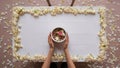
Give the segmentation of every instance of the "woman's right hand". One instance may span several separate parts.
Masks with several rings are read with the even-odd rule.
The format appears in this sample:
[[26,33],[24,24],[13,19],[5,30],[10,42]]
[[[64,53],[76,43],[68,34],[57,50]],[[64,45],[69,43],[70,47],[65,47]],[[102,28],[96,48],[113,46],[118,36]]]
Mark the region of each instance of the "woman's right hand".
[[65,51],[68,47],[69,41],[69,37],[67,33],[66,34],[66,39],[63,45],[62,45]]

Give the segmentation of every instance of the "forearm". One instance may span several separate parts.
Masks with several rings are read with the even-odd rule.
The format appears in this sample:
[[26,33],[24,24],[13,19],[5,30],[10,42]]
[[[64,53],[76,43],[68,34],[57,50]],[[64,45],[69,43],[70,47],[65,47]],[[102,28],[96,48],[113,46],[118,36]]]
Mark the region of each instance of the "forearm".
[[73,62],[70,57],[70,55],[68,49],[65,49],[64,51],[65,53],[68,66],[68,68],[75,68],[75,66]]
[[51,60],[53,53],[54,50],[52,49],[50,49],[47,57],[42,67],[43,68],[49,68],[50,66]]

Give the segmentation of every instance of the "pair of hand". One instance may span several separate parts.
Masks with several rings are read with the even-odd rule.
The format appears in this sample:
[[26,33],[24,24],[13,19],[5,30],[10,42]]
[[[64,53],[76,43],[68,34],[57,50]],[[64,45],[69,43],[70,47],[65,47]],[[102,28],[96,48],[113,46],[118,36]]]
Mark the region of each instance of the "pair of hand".
[[[50,46],[51,47],[49,48],[54,50],[54,46],[55,48],[54,43],[51,37],[51,32],[48,37],[48,42]],[[66,34],[66,38],[65,43],[61,46],[65,49],[64,50],[68,48],[69,39],[68,34]]]

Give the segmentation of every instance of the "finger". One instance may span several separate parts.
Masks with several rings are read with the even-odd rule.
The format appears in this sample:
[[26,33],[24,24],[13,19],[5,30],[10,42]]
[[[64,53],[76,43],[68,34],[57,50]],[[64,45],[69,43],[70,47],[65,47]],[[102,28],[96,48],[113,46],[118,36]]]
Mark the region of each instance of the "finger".
[[48,35],[48,41],[50,41],[51,33]]
[[66,35],[66,41],[69,41],[69,37],[67,32]]
[[50,40],[52,40],[51,37],[51,31],[49,35]]

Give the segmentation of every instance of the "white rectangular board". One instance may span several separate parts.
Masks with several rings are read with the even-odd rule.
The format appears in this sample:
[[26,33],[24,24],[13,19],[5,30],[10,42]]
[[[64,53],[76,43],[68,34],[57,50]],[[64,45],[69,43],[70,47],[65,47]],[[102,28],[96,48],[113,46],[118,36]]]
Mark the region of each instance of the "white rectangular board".
[[[86,15],[82,14],[79,14],[75,16],[72,14],[66,14],[64,13],[59,15],[53,16],[52,16],[49,14],[37,17],[37,18],[29,14],[25,14],[22,16],[20,18],[18,22],[21,27],[20,38],[21,36],[21,43],[23,46],[24,47],[17,52],[21,55],[28,55],[33,56],[37,54],[42,54],[47,56],[49,49],[48,40],[48,36],[51,31],[55,28],[57,27],[61,27],[65,29],[69,36],[69,47],[70,55],[73,56],[80,55],[84,57],[91,53],[96,58],[99,53],[99,42],[98,31],[99,33],[101,26],[100,28],[99,20],[100,18],[98,13],[97,13],[94,15],[89,15],[91,14]],[[62,53],[62,51],[57,49],[55,49],[55,53],[60,54],[58,53]],[[95,10],[98,11],[98,8],[96,7],[94,7]],[[79,8],[85,8],[83,7],[76,7]],[[30,8],[25,8],[28,9]],[[80,61],[82,61],[81,59]]]

